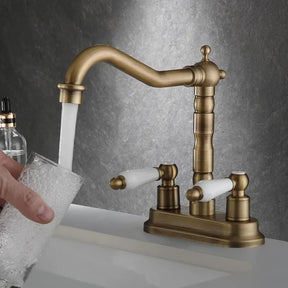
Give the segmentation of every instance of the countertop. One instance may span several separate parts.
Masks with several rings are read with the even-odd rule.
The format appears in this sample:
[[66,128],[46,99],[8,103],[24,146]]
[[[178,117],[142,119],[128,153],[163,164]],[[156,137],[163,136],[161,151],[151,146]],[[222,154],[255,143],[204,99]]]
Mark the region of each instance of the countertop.
[[218,288],[223,287],[235,288],[251,287],[255,288],[259,287],[287,287],[288,275],[288,242],[281,241],[265,238],[265,245],[254,248],[227,248],[198,243],[180,239],[172,238],[149,234],[143,231],[143,223],[147,220],[144,216],[139,216],[118,212],[76,205],[72,204],[69,209],[61,224],[57,229],[56,234],[59,237],[69,234],[69,237],[86,242],[124,250],[137,253],[166,259],[227,272],[227,277],[218,278],[210,282],[206,282],[192,287]]

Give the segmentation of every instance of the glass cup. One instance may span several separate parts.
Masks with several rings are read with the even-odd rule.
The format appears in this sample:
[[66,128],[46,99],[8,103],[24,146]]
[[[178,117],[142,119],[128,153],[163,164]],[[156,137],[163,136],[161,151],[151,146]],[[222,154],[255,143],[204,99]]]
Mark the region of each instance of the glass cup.
[[30,271],[37,261],[39,256],[45,245],[64,216],[67,210],[80,188],[83,182],[82,177],[66,169],[36,153],[32,153],[18,180],[23,184],[38,193],[55,212],[55,217],[51,223],[47,224],[42,224],[36,223],[28,219],[24,216],[14,207],[8,203],[6,203],[0,215],[0,288],[17,287],[22,287]]

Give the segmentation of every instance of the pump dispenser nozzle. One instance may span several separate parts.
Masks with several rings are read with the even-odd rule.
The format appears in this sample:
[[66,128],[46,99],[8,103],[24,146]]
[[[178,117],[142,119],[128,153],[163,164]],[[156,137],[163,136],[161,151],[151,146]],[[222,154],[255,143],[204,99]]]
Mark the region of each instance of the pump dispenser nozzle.
[[8,97],[4,97],[3,99],[2,97],[1,104],[1,113],[6,113],[4,114],[11,113],[12,109],[11,111],[11,102],[9,98]]

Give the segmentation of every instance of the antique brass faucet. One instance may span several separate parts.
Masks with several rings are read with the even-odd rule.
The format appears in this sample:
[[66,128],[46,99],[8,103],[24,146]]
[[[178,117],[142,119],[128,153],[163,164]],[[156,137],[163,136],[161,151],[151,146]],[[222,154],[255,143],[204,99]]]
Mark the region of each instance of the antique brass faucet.
[[[245,190],[248,185],[248,176],[243,172],[232,173],[228,179],[213,180],[213,148],[212,139],[214,131],[214,103],[215,87],[221,79],[225,78],[226,74],[224,70],[220,70],[215,63],[209,60],[210,47],[206,45],[201,48],[202,60],[194,65],[185,67],[177,70],[157,71],[149,67],[126,54],[112,47],[103,45],[96,45],[85,50],[76,57],[67,70],[64,84],[58,84],[60,91],[60,102],[68,103],[81,104],[83,92],[85,88],[82,83],[86,74],[91,67],[99,62],[107,62],[126,73],[147,84],[154,87],[166,87],[182,85],[189,87],[195,87],[194,138],[193,182],[194,186],[186,192],[186,197],[190,203],[189,207],[181,207],[180,203],[179,188],[175,183],[178,170],[176,165],[161,165],[157,168],[122,172],[118,177],[111,179],[110,186],[114,189],[132,188],[152,181],[162,179],[162,185],[158,185],[157,198],[157,208],[151,208],[149,220],[144,223],[144,228],[146,232],[183,238],[230,247],[250,247],[264,244],[264,236],[258,231],[258,221],[250,216],[250,210],[249,197],[245,195]],[[227,209],[226,213],[215,212],[215,202],[213,198],[222,193],[232,191],[231,195],[227,199]]]

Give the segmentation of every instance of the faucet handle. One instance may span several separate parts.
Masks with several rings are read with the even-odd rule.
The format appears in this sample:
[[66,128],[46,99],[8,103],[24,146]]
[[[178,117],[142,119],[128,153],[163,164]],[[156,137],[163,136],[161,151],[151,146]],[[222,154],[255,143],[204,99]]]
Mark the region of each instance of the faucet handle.
[[122,189],[127,189],[127,190],[136,188],[145,184],[162,179],[162,187],[172,187],[176,186],[175,183],[175,179],[178,173],[178,167],[174,164],[162,164],[158,167],[141,169],[127,170],[120,173],[119,172],[119,176],[115,177],[110,180],[110,187],[115,190]]
[[234,185],[233,181],[229,178],[223,178],[225,179],[203,180],[202,180],[198,182],[190,189],[186,192],[186,198],[190,201],[194,201],[207,202],[211,200],[220,195],[232,190]]
[[125,171],[120,173],[120,175],[110,180],[110,187],[115,190],[122,189],[133,189],[142,185],[155,181],[162,179],[162,184],[157,187],[157,209],[164,210],[178,210],[180,206],[179,186],[175,184],[175,179],[178,173],[178,167],[174,164],[161,164],[158,168],[154,168],[138,169]]
[[110,187],[115,190],[121,189],[125,189],[130,190],[138,187],[142,185],[147,184],[151,182],[159,180],[161,177],[161,171],[157,168],[146,168],[142,169],[137,169],[124,171],[118,174],[120,175],[110,180]]

